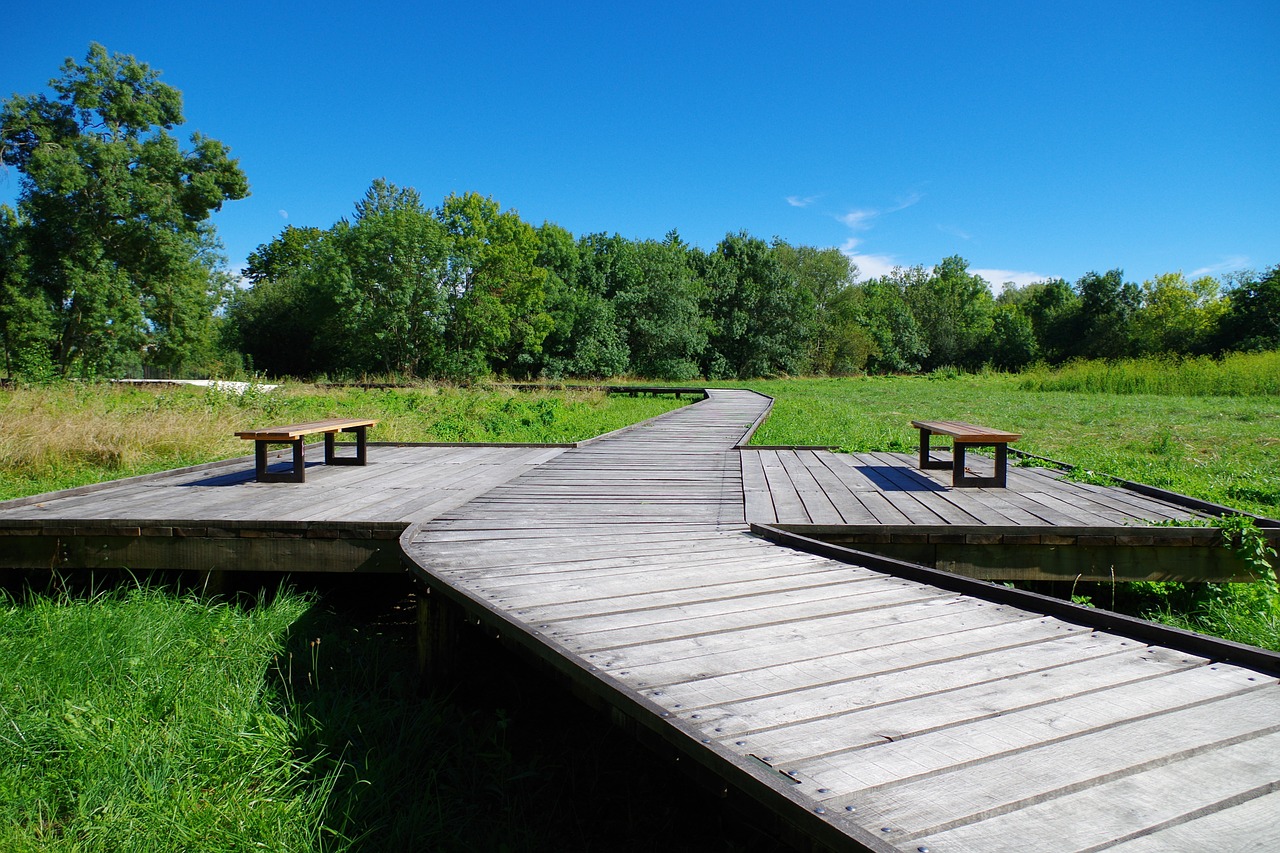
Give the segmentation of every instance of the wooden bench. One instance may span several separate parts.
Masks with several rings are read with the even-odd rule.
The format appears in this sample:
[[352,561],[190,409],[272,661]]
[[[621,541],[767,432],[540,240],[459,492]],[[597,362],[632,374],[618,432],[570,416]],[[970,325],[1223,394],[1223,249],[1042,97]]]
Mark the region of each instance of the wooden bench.
[[[336,419],[242,431],[235,433],[240,438],[255,441],[256,478],[258,482],[305,482],[304,440],[306,436],[323,433],[325,445],[325,465],[367,465],[367,428],[376,424],[377,420],[357,419]],[[268,473],[268,445],[273,444],[291,444],[293,448],[293,466],[290,472]],[[335,435],[340,432],[353,432],[356,436],[354,457],[339,457],[336,453]]]
[[[959,421],[912,421],[912,426],[920,430],[919,453],[919,468],[924,469],[952,469],[952,487],[1006,487],[1007,471],[1007,444],[1022,438],[1020,434],[1008,433]],[[965,475],[965,452],[970,447],[995,447],[995,471],[993,477],[974,477]],[[953,441],[953,457],[951,462],[935,461],[930,458],[930,437],[934,433],[951,437]]]

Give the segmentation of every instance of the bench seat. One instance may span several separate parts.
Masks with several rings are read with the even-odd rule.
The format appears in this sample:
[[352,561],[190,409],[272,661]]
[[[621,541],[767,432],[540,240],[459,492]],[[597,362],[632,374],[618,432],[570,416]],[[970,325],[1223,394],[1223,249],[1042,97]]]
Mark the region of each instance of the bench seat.
[[[952,469],[952,487],[1006,487],[1007,477],[1007,444],[1021,438],[1021,434],[1007,432],[959,421],[912,421],[912,426],[920,431],[919,454],[919,468],[924,469]],[[995,471],[993,477],[974,477],[965,474],[965,453],[969,447],[993,447],[995,451]],[[951,462],[935,461],[930,458],[930,439],[933,434],[949,436],[953,442],[953,457]]]
[[[234,434],[239,438],[255,441],[255,470],[257,482],[305,482],[304,440],[309,435],[323,434],[325,445],[325,465],[367,465],[367,429],[379,421],[367,419],[333,419],[327,420],[240,431]],[[293,466],[291,471],[274,473],[268,471],[267,449],[270,444],[290,444],[293,448]],[[338,432],[353,432],[356,437],[356,455],[352,457],[338,457],[335,438]]]

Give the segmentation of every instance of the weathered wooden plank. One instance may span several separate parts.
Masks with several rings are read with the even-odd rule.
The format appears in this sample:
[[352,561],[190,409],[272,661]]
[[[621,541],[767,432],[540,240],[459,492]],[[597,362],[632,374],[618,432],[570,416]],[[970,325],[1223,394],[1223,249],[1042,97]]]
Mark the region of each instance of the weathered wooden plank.
[[[1053,838],[1058,850],[1127,849],[1122,839],[1146,840],[1166,829],[1184,827],[1198,815],[1228,812],[1275,792],[1280,785],[1273,756],[1280,753],[1280,734],[1273,734],[1211,751],[1045,800],[1028,807],[1003,813],[914,840],[918,845],[940,850],[1025,851],[1027,837]],[[1209,835],[1199,833],[1204,844],[1161,846],[1161,850],[1222,850]],[[1272,844],[1265,843],[1265,834],[1254,837],[1249,849],[1262,850],[1280,847],[1280,832],[1271,833]],[[1270,828],[1280,827],[1280,799],[1271,803]]]
[[1001,622],[1015,621],[1021,616],[1009,610],[953,596],[939,595],[933,598],[857,614],[839,614],[781,626],[725,632],[702,637],[677,639],[617,650],[604,657],[620,676],[631,674],[630,685],[637,687],[650,683],[699,679],[718,672],[728,672],[843,652],[891,645],[912,638]]
[[590,624],[574,623],[570,631],[553,623],[547,635],[571,637],[565,640],[566,646],[580,652],[616,649],[628,646],[748,629],[785,625],[835,615],[860,613],[889,606],[897,606],[934,597],[929,591],[902,585],[888,585],[868,581],[859,585],[852,584],[838,593],[827,591],[818,596],[793,596],[800,600],[786,601],[757,600],[751,601],[736,600],[670,608],[651,619],[642,622],[632,615],[599,617]]
[[[871,675],[849,680],[839,680],[786,694],[785,702],[771,696],[729,703],[721,706],[699,708],[704,719],[716,720],[726,733],[739,734],[779,727],[923,697],[934,697],[941,704],[947,694],[1001,681],[1000,689],[1010,689],[1009,681],[1032,674],[1029,683],[1033,691],[1056,680],[1106,686],[1142,676],[1154,677],[1167,670],[1166,666],[1154,666],[1140,650],[1124,649],[1106,638],[1080,631],[1080,635],[1013,651],[1000,649],[960,659],[925,665],[909,672]],[[831,751],[836,744],[829,739],[814,747],[817,753]]]
[[809,775],[821,779],[834,798],[963,764],[1153,714],[1215,700],[1259,687],[1244,677],[1178,659],[1166,670],[1134,663],[1139,654],[1126,653],[1121,657],[1100,655],[1042,674],[1036,673],[964,687],[946,694],[944,702],[928,694],[753,734],[752,743]]
[[863,788],[856,796],[857,802],[895,830],[914,836],[938,833],[954,825],[972,822],[1000,810],[1030,807],[1064,789],[1097,784],[1164,764],[1280,731],[1280,691],[1268,690],[1232,695],[1208,705],[1178,709],[1151,717],[1123,721],[1098,730],[1003,755],[920,778],[909,778],[874,789]]
[[1115,853],[1167,853],[1171,851],[1213,851],[1217,853],[1253,853],[1280,849],[1280,792],[1273,789],[1241,801],[1224,801],[1221,809],[1207,810],[1188,821],[1171,825],[1148,835],[1139,836],[1104,848]]

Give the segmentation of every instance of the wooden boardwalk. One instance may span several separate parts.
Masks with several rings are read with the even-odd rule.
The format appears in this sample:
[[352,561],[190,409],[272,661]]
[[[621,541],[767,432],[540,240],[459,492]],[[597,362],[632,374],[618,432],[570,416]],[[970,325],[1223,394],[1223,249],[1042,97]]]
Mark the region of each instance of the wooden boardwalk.
[[1040,471],[1011,468],[1011,489],[950,492],[889,456],[839,458],[820,453],[735,450],[767,411],[768,399],[749,392],[711,391],[707,400],[576,448],[460,448],[371,446],[368,468],[311,468],[304,484],[257,484],[245,459],[0,504],[0,566],[146,566],[144,558],[186,568],[322,568],[333,571],[389,570],[404,558],[432,592],[423,598],[433,631],[464,614],[541,660],[560,681],[609,710],[615,721],[759,805],[799,844],[879,851],[1280,850],[1280,657],[810,541],[748,522],[810,530],[816,525],[880,528],[856,535],[1040,536],[1032,517],[1059,531],[1114,528],[1118,516],[1177,512],[1098,489],[1093,505]]
[[794,833],[838,850],[1280,850],[1280,690],[1273,672],[1222,661],[1232,652],[1225,643],[1212,655],[1195,654],[1175,631],[1161,644],[1091,627],[1089,610],[1025,600],[1023,607],[772,544],[747,534],[736,445],[763,412],[768,401],[747,392],[712,392],[710,399],[625,433],[558,457],[405,534],[402,545],[436,599],[447,599],[552,666],[579,691],[610,707],[616,719],[663,742],[776,813]]

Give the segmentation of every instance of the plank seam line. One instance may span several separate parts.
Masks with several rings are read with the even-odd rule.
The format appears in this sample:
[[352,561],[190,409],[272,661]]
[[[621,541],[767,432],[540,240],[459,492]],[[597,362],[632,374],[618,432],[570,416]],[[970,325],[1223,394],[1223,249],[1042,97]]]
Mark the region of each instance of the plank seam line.
[[1177,817],[1168,819],[1139,831],[1134,832],[1082,850],[1077,853],[1099,853],[1123,843],[1147,836],[1238,806],[1280,790],[1280,781],[1273,781],[1191,811]]
[[[1033,745],[1007,750],[912,776],[908,776],[860,789],[860,794],[889,788],[966,769],[1006,757],[1066,742],[1081,737],[1119,727],[1157,718],[1168,714],[1206,706],[1219,702],[1242,696],[1276,686],[1268,683],[1246,687],[1216,696],[1194,701],[1180,706],[1127,717],[1119,723],[1102,724],[1086,729],[1037,742]],[[1083,696],[1113,688],[1151,681],[1174,673],[1166,672],[1083,692],[1079,695]],[[1244,736],[1234,736],[1238,739],[1245,739],[1270,733],[1272,729],[1280,730],[1280,724],[1274,727]],[[1197,668],[1192,665],[1173,672],[1185,671]],[[1239,740],[1221,744],[1226,747]]]
[[1277,724],[1177,752],[1045,792],[1038,795],[988,809],[925,829],[915,830],[906,836],[907,840],[935,834],[1043,803],[1156,768],[1168,765],[1212,751],[1244,743],[1280,731],[1280,724]]
[[[488,576],[478,577],[465,577],[472,570],[447,568],[436,571],[439,576],[452,575],[457,583],[466,585],[477,593],[494,594],[512,594],[518,589],[531,586],[542,589],[549,585],[546,580],[540,582],[536,575],[533,579],[504,586],[492,583],[505,578]],[[679,592],[703,589],[712,589],[723,584],[709,583],[690,586],[667,586],[630,594],[634,595]],[[655,574],[654,570],[643,567],[623,566],[627,570],[608,575],[610,579],[624,578],[635,575],[649,577]],[[602,600],[598,595],[593,597],[570,599],[553,602],[557,604],[583,604],[618,597],[609,595]],[[668,580],[672,582],[688,579],[685,574]],[[772,566],[757,567],[762,571],[772,568]],[[777,575],[764,574],[763,580]],[[819,575],[821,570],[804,574]],[[578,579],[571,577],[570,582]],[[421,564],[428,567],[432,564]],[[751,578],[756,581],[762,578]]]
[[[530,570],[503,576],[507,577],[534,576],[549,574],[573,574],[657,563],[670,563],[665,558],[688,556],[688,552],[660,550],[646,553],[633,551],[622,554],[603,555],[595,554],[574,559],[550,554],[531,561],[527,556],[519,557],[519,568]],[[474,549],[443,549],[422,556],[431,565],[454,568],[470,571],[501,570],[510,568],[508,555],[526,555],[559,550],[565,546],[550,548],[505,550],[500,557],[492,554],[474,555]],[[684,565],[688,567],[712,568],[739,561],[762,558],[758,550],[741,549],[739,553],[722,552]],[[470,562],[460,559],[467,557],[483,560],[487,562]],[[776,557],[786,566],[785,554],[780,554]],[[835,568],[825,568],[820,572],[837,573]],[[810,561],[814,564],[823,563],[822,557]],[[797,567],[807,564],[795,561]],[[540,568],[544,571],[533,571]]]
[[[1083,662],[1090,662],[1120,655],[1138,653],[1142,650],[1128,649],[1119,649],[1068,661],[977,681],[973,681],[947,688],[859,706],[853,709],[847,709],[753,729],[742,730],[739,734],[746,735],[785,728],[821,720],[829,720],[874,709],[880,709],[908,702],[935,698],[980,686],[1000,683],[1014,678],[1049,672]],[[835,750],[822,755],[851,753],[882,744],[875,743],[842,750]],[[1153,679],[1166,673],[1159,673],[1112,685],[1117,686]],[[916,732],[895,737],[892,742],[898,742],[925,732]],[[964,724],[970,721],[961,721],[957,723],[936,727],[942,729]],[[1201,662],[1181,669],[1190,669],[1207,664]],[[996,716],[1019,709],[1002,709]],[[1081,696],[1093,691],[1084,691]],[[1031,707],[1044,703],[1034,703]]]
[[[1058,642],[1091,635],[1083,632],[1076,632],[1042,637],[1001,646],[994,646],[980,651],[954,655],[947,657],[870,672],[847,679],[836,679],[808,684],[801,688],[795,688],[745,696],[735,696],[734,703],[789,695],[802,690],[841,685],[853,686],[858,682],[866,679],[890,676],[938,665],[995,654],[1002,654],[1018,649]],[[809,658],[809,662],[846,656],[852,654],[863,654],[865,650],[860,649]],[[1006,626],[1015,624],[1019,621],[1032,621],[1042,617],[1030,615],[1021,620],[1015,620],[1002,624]],[[710,703],[702,706],[684,705],[691,710],[714,707],[723,703]],[[1062,664],[1034,670],[1028,670],[1015,674],[1020,675],[1049,670]],[[1105,655],[1078,659],[1075,663],[1084,660],[1091,660],[1130,650],[1126,649]],[[865,706],[859,706],[858,710],[877,707],[881,704],[893,704],[900,700],[893,700],[888,702]],[[914,698],[936,695],[929,693]],[[999,680],[1015,676],[1005,676],[994,680]],[[989,682],[975,682],[973,686]],[[913,641],[905,640],[900,643],[905,644]],[[771,669],[775,667],[765,667],[761,669]],[[747,670],[743,672],[751,672],[756,670]]]
[[[994,628],[1001,628],[1030,620],[1044,618],[1032,613],[1004,621],[984,626],[967,626],[957,629],[906,640],[902,640],[878,646],[872,646],[846,650],[837,654],[862,654],[874,649],[886,650],[898,645],[906,645],[923,640],[934,640],[970,631]],[[705,680],[709,677],[716,678],[740,675],[771,667],[752,667],[747,669],[719,671],[715,675],[665,681],[655,681],[647,683],[646,687],[667,687],[694,683]],[[796,658],[774,666],[789,664],[802,664],[821,660],[833,656],[820,654],[807,657]]]
[[[582,637],[594,634],[624,630],[657,630],[665,626],[673,626],[693,622],[701,622],[716,617],[693,614],[677,614],[672,617],[623,627],[585,630],[576,635]],[[788,608],[792,609],[819,604],[823,601],[803,600],[766,604],[734,611],[726,616],[761,617],[770,612]],[[855,590],[845,595],[832,596],[824,600],[850,604],[857,603],[867,597],[897,592],[894,588],[864,591]],[[726,629],[718,629],[707,633],[717,634],[734,631],[741,627],[767,627],[771,625],[790,624],[807,617],[775,618],[768,622],[749,622],[742,626],[734,625]],[[861,608],[854,612],[877,609],[877,608]],[[761,597],[764,593],[758,593],[747,597]],[[565,620],[551,620],[558,623]]]
[[[948,619],[954,616],[956,611],[949,612],[929,613],[893,623],[898,626],[916,623],[935,622]],[[684,661],[717,656],[717,652],[708,652],[703,649],[699,649],[700,654],[689,654],[683,657],[664,657],[663,661],[669,663],[679,661]],[[949,608],[953,607],[957,604],[963,605],[968,604],[970,609],[974,610],[986,606],[986,603],[975,601],[967,601],[962,597],[954,601],[944,604],[934,606]],[[888,643],[872,644],[862,648],[867,650],[881,649],[896,645],[899,641]],[[1014,617],[1001,624],[1007,624],[1019,620]],[[810,620],[808,624],[812,625],[816,621],[826,621],[825,620]],[[649,664],[632,664],[632,668]],[[934,636],[945,636],[947,632],[942,634]]]
[[[848,585],[850,581],[841,579],[832,581],[717,597],[691,600],[683,600],[677,603],[656,604],[647,606],[618,609],[557,618],[553,621],[559,623],[566,623],[584,619],[659,611],[683,606],[724,602],[740,601],[766,595],[774,595]],[[629,596],[610,596],[606,598],[592,600],[611,601],[618,601]],[[768,605],[737,612],[752,612],[772,606],[785,606],[785,602],[781,605]],[[864,582],[875,580],[872,578],[859,578],[852,582]],[[730,585],[730,583],[711,585],[707,588]]]
[[[703,637],[734,634],[743,631],[791,625],[795,624],[796,618],[787,618],[737,627],[727,630],[711,630],[668,636],[618,645],[575,649],[575,653],[623,650],[640,646],[650,646],[660,643],[682,641]],[[877,611],[897,608],[910,607],[934,600],[956,597],[954,593],[945,592],[940,594],[928,594],[902,601],[846,610],[822,615],[821,619],[839,618],[857,614],[873,613]],[[818,620],[805,620],[811,623]]]

